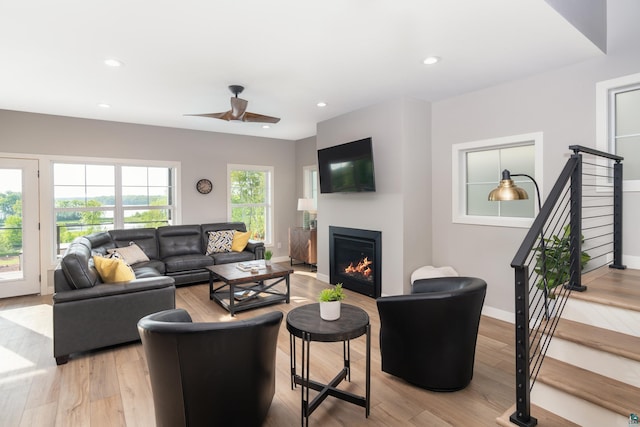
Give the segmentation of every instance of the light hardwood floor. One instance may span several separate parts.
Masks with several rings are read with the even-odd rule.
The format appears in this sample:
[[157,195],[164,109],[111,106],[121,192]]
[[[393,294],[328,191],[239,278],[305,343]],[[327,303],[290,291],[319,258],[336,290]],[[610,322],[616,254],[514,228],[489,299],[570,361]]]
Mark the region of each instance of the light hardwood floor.
[[[52,313],[50,296],[32,296],[0,300],[0,426],[155,426],[153,402],[142,346],[139,342],[73,356],[67,365],[56,366],[52,353]],[[371,347],[371,414],[367,420],[363,408],[329,397],[311,416],[310,425],[320,426],[496,426],[496,418],[514,403],[514,385],[513,328],[510,324],[486,317],[482,317],[477,348],[474,378],[467,389],[452,393],[437,393],[419,389],[380,371],[379,322],[375,300],[347,290],[347,303],[362,307],[369,313],[372,327]],[[289,372],[289,336],[283,319],[278,342],[276,392],[265,426],[277,427],[300,425],[300,388],[291,390]],[[195,321],[232,321],[231,316],[208,298],[208,285],[201,285],[177,288],[176,306],[187,309]],[[285,313],[298,306],[312,302],[325,284],[303,269],[297,269],[291,280],[292,298],[290,304],[280,304],[238,314],[237,319],[252,317],[263,312],[279,310]],[[336,374],[342,364],[340,343],[312,343],[311,376],[315,379],[326,382]],[[342,388],[364,395],[364,356],[365,338],[352,341],[352,381]]]

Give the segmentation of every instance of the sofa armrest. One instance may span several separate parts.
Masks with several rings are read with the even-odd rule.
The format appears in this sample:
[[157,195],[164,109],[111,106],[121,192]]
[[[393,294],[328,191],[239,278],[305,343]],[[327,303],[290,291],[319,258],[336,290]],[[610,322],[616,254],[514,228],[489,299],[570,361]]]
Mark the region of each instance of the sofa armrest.
[[247,251],[251,252],[255,254],[255,259],[264,259],[264,254],[265,250],[264,246],[264,242],[250,240],[245,248],[245,251]]

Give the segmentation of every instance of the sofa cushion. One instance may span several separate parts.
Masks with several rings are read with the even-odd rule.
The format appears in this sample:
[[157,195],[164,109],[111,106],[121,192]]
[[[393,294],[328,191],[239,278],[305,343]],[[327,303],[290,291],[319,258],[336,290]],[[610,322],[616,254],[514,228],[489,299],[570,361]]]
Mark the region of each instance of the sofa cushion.
[[217,253],[231,252],[234,238],[235,230],[222,230],[220,231],[212,231],[208,232],[209,237],[206,250],[205,255],[209,255]]
[[179,226],[167,226],[158,228],[157,231],[160,259],[164,260],[169,257],[198,254],[204,256],[204,250],[202,244],[201,230],[199,225],[181,225]]
[[213,231],[232,230],[243,232],[247,232],[246,225],[242,222],[222,222],[224,223],[219,223],[201,224],[201,235],[203,248],[206,248],[207,246],[209,236],[209,232]]
[[135,264],[141,262],[149,261],[149,258],[135,242],[131,242],[129,246],[109,249],[106,251],[110,254],[115,253],[119,254],[122,259],[129,265]]
[[237,252],[243,252],[246,247],[248,243],[251,233],[250,231],[246,232],[240,232],[236,231],[233,236],[233,240],[231,250]]
[[160,259],[157,237],[155,228],[141,228],[137,229],[129,229],[111,230],[109,232],[115,244],[114,246],[121,247],[129,246],[131,242],[136,243],[150,259]]
[[249,261],[255,260],[255,256],[252,252],[246,251],[240,252],[233,252],[213,254],[212,257],[216,265],[219,264],[223,264],[236,262]]
[[97,255],[93,257],[93,259],[96,269],[101,278],[104,283],[115,283],[131,281],[135,279],[135,275],[132,269],[124,260],[117,258],[108,258]]
[[166,271],[164,262],[160,260],[148,260],[150,261],[142,262],[138,263],[132,266],[137,278],[137,270],[147,268],[152,268],[158,272],[161,275],[165,274]]
[[191,254],[189,255],[184,255],[168,257],[163,260],[165,263],[167,273],[172,273],[184,271],[201,269],[214,264],[214,262],[212,258],[203,254]]

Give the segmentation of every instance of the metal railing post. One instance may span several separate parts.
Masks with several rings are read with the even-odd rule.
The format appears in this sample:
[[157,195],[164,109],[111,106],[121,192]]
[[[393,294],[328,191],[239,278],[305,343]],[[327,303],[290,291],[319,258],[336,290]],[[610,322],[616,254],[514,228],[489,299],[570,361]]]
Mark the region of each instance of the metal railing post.
[[618,159],[614,164],[613,169],[614,173],[613,178],[613,243],[613,254],[614,256],[613,263],[609,265],[610,268],[621,269],[626,269],[626,266],[622,262],[622,249],[623,245],[622,222],[623,188],[623,165]]
[[570,275],[569,284],[564,287],[580,292],[585,291],[588,287],[581,285],[581,279],[582,269],[581,264],[582,242],[582,156],[578,153],[571,156],[577,158],[577,163],[571,175],[570,202]]
[[522,427],[531,427],[537,425],[537,418],[531,417],[530,408],[530,361],[529,354],[530,350],[529,309],[529,294],[528,267],[515,267],[515,314],[516,328],[515,339],[516,361],[516,410],[510,417],[510,421],[515,424]]

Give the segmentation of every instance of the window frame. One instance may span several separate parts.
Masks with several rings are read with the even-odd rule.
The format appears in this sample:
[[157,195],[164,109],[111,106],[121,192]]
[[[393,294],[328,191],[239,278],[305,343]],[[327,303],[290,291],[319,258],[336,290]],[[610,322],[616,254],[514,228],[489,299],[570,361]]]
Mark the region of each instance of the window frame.
[[[468,215],[466,203],[467,199],[466,186],[466,153],[473,151],[486,151],[528,145],[534,145],[534,162],[535,178],[542,196],[543,192],[542,166],[543,152],[543,132],[537,132],[531,133],[452,144],[452,223],[519,228],[529,228],[538,212],[537,203],[534,203],[534,218],[511,217],[505,216],[488,216]],[[499,177],[496,181],[496,187],[499,182]],[[515,169],[512,173],[519,173]],[[537,195],[530,195],[531,198]]]
[[[83,212],[98,211],[113,211],[113,229],[121,229],[125,227],[125,211],[163,209],[171,211],[171,224],[181,225],[180,162],[131,159],[111,159],[99,158],[65,157],[49,157],[50,196],[51,210],[51,238],[53,243],[51,253],[53,261],[60,258],[57,252],[58,243],[56,234],[57,228],[57,213],[70,210]],[[56,183],[54,173],[56,164],[114,166],[114,181],[115,197],[114,205],[96,208],[84,207],[62,208],[56,207],[55,194]],[[155,206],[128,206],[123,205],[122,190],[122,167],[166,168],[171,170],[172,176],[172,183],[170,187],[172,193],[168,198],[173,201],[171,205]]]
[[[635,89],[636,88],[640,89],[640,73],[638,73],[596,83],[596,148],[601,151],[609,153],[616,154],[615,147],[615,97],[617,93]],[[640,180],[623,180],[623,192],[640,192]],[[605,159],[598,159],[599,165],[604,166],[608,166],[608,161]]]
[[232,209],[237,205],[231,204],[231,172],[240,170],[243,171],[257,171],[267,173],[266,187],[267,201],[263,204],[253,204],[250,206],[265,206],[265,237],[264,244],[267,248],[273,246],[274,236],[274,201],[275,197],[274,192],[274,167],[266,165],[229,164],[227,164],[227,215],[228,221],[232,221]]

